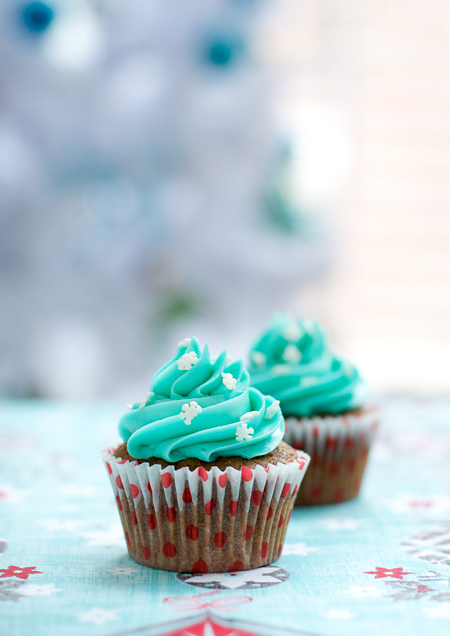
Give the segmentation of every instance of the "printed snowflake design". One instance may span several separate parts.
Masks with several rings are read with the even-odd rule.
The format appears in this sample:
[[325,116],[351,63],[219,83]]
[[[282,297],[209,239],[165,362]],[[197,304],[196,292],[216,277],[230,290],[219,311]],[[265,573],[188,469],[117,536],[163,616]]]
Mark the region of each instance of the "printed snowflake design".
[[349,620],[353,618],[356,615],[348,610],[342,609],[336,609],[334,610],[330,610],[326,612],[323,614],[326,618],[334,620]]
[[153,391],[149,391],[147,395],[141,403],[140,402],[139,408],[142,408],[146,406],[146,405],[151,399],[155,394]]
[[202,412],[202,409],[198,403],[192,400],[189,404],[184,404],[181,409],[180,418],[186,423],[184,424],[190,425],[192,421],[198,414]]
[[24,499],[29,495],[29,491],[22,489],[15,488],[15,487],[8,484],[2,483],[0,486],[0,501],[4,501],[10,503],[16,504],[17,503],[22,503]]
[[50,596],[55,593],[63,591],[60,588],[56,588],[54,584],[44,584],[40,585],[34,584],[29,584],[24,586],[21,590],[22,595],[30,597],[35,596]]
[[82,533],[82,538],[87,541],[87,547],[93,547],[98,546],[110,548],[111,547],[124,547],[125,541],[121,524],[115,524],[113,527],[106,531],[91,531]]
[[345,530],[355,530],[364,522],[358,519],[350,518],[331,518],[323,519],[322,523],[327,529],[332,531]]
[[404,513],[425,513],[430,512],[434,514],[442,514],[447,512],[450,508],[450,498],[445,496],[438,495],[425,497],[420,495],[408,494],[404,494],[396,497],[384,500],[381,502],[393,512]]
[[399,579],[403,579],[403,576],[415,573],[403,571],[403,567],[391,568],[376,567],[374,571],[368,571],[363,573],[375,575],[375,579],[389,577]]
[[28,567],[24,567],[24,568],[12,565],[5,569],[0,569],[1,574],[0,578],[5,578],[14,577],[25,580],[32,574],[41,574],[42,572],[36,570],[36,566]]
[[188,347],[190,344],[192,339],[190,338],[185,338],[178,343],[178,347],[181,348]]
[[275,415],[279,409],[280,400],[274,400],[274,402],[266,409],[265,416],[266,419],[270,419],[275,416]]
[[243,422],[243,423],[237,426],[236,429],[236,440],[240,442],[245,441],[251,441],[254,430],[252,427],[248,428],[246,422]]
[[118,614],[112,610],[107,610],[100,608],[94,608],[90,610],[85,612],[79,612],[77,616],[78,616],[78,621],[81,622],[92,623],[98,625],[103,625],[105,622],[113,620],[118,620],[119,618]]
[[182,581],[189,584],[205,588],[222,589],[250,589],[266,587],[279,584],[288,579],[290,575],[285,569],[274,566],[266,566],[258,569],[235,572],[225,573],[189,574],[178,574],[177,578]]
[[49,532],[62,531],[73,532],[77,530],[80,526],[81,522],[77,520],[65,520],[46,519],[38,522],[45,527]]
[[317,552],[318,548],[308,546],[306,543],[298,543],[294,544],[285,544],[281,555],[288,556],[286,555],[308,556],[312,552]]
[[122,568],[120,567],[115,567],[114,569],[108,570],[106,571],[115,575],[131,576],[132,574],[137,572],[137,570],[133,568],[129,567]]
[[196,353],[193,351],[189,352],[185,352],[177,361],[177,366],[179,370],[190,370],[199,360]]
[[296,322],[292,322],[283,330],[282,334],[285,340],[292,342],[297,342],[302,337],[303,333],[302,329],[300,327]]
[[401,543],[402,549],[412,556],[434,563],[439,563],[445,565],[450,565],[450,528],[445,528],[425,532],[421,532],[405,539]]
[[259,414],[259,411],[251,411],[244,414],[240,417],[240,421],[247,421]]
[[425,611],[428,617],[435,619],[441,618],[446,619],[450,619],[450,602],[449,604],[445,604],[434,606],[429,606],[425,607]]
[[7,580],[3,581],[0,581],[0,601],[13,601],[17,602],[23,595],[18,591],[21,591],[22,587],[26,585],[24,581],[18,580]]
[[298,348],[295,345],[291,344],[286,346],[282,355],[283,360],[288,363],[297,364],[301,361],[302,355]]
[[263,353],[258,351],[254,351],[252,354],[252,360],[255,365],[261,367],[265,366],[267,362],[267,356]]
[[222,373],[223,383],[228,390],[233,390],[236,388],[237,380],[231,373]]
[[374,586],[361,587],[357,586],[352,586],[347,589],[345,593],[355,598],[374,598],[379,597],[383,595],[383,590],[380,589]]
[[390,597],[395,601],[404,600],[417,600],[434,591],[433,589],[423,584],[418,583],[415,581],[385,581],[386,584],[396,589],[396,592],[387,596]]

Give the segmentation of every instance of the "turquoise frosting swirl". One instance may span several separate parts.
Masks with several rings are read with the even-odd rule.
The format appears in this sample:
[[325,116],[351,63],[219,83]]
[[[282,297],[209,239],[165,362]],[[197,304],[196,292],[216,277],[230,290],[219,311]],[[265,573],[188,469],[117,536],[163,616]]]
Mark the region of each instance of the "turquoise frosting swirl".
[[367,388],[355,367],[348,362],[335,356],[328,346],[326,338],[319,324],[314,321],[294,320],[284,316],[276,316],[269,327],[251,348],[249,369],[252,385],[263,393],[272,395],[279,401],[284,416],[310,416],[316,414],[337,414],[364,406],[367,396]]
[[176,355],[156,372],[151,383],[151,392],[141,404],[137,403],[119,420],[119,433],[127,445],[130,455],[138,459],[157,457],[173,463],[181,459],[194,458],[208,462],[220,457],[239,456],[248,459],[268,453],[275,449],[284,436],[284,420],[277,401],[250,386],[249,375],[241,360],[229,361],[225,350],[216,359],[212,359],[207,345],[202,351],[197,340],[193,337],[180,343]]

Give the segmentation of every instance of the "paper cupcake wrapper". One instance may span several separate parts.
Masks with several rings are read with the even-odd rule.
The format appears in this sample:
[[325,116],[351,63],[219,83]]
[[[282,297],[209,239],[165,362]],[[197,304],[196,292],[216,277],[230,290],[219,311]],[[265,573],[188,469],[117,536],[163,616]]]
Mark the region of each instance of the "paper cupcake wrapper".
[[351,499],[358,495],[370,447],[379,422],[379,411],[375,408],[367,408],[359,412],[333,416],[304,418],[286,418],[286,431],[284,439],[288,444],[309,454],[311,458],[310,466],[295,505],[313,505],[337,503]]
[[141,564],[160,569],[181,572],[218,572],[251,569],[272,563],[280,555],[288,522],[300,484],[304,476],[310,460],[306,453],[298,451],[296,460],[285,464],[270,465],[267,469],[259,465],[252,469],[244,466],[240,471],[230,466],[223,472],[216,466],[207,471],[203,466],[196,469],[167,467],[119,459],[110,450],[102,452],[102,458],[107,469],[118,507],[130,556]]

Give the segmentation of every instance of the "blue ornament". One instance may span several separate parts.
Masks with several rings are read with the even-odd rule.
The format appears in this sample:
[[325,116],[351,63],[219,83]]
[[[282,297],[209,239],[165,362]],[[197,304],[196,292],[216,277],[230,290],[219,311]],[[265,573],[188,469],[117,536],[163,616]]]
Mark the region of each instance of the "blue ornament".
[[23,7],[22,12],[22,17],[24,24],[28,30],[34,33],[40,33],[46,30],[51,23],[54,17],[54,11],[51,6],[43,2],[31,2]]

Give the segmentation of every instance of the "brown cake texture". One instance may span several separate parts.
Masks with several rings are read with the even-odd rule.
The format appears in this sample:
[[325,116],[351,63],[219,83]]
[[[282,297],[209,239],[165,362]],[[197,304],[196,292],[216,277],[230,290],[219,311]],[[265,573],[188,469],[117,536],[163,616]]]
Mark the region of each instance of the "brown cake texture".
[[151,465],[157,464],[165,468],[172,466],[176,469],[184,467],[194,470],[201,466],[208,471],[214,466],[223,471],[228,467],[232,467],[239,470],[244,466],[254,468],[259,465],[267,468],[270,464],[287,463],[296,459],[297,455],[297,451],[286,443],[282,441],[274,451],[264,455],[250,459],[246,459],[238,456],[222,457],[210,462],[203,462],[195,458],[184,459],[173,463],[168,462],[164,459],[152,457],[143,459],[136,459],[128,453],[127,445],[124,441],[115,451],[114,454],[116,458],[142,463],[147,462]]

